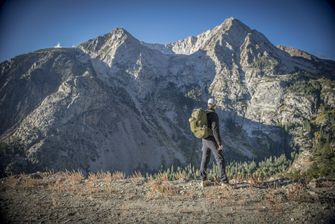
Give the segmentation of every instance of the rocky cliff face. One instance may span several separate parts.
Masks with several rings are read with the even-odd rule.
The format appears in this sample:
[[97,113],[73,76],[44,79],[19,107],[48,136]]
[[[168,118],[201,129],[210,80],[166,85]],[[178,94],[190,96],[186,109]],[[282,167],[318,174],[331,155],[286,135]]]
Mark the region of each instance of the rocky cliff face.
[[[334,74],[334,62],[319,59],[314,56],[307,57],[296,50],[292,53],[287,48],[274,46],[260,33],[250,28],[236,19],[228,18],[222,24],[195,37],[191,37],[166,45],[142,43],[122,28],[115,28],[112,32],[80,44],[77,48],[45,49],[16,57],[0,64],[0,124],[1,139],[6,142],[18,142],[22,151],[20,155],[30,169],[81,169],[89,171],[104,170],[121,170],[128,172],[135,170],[150,170],[173,164],[199,163],[200,141],[194,138],[189,130],[188,119],[193,108],[206,106],[206,101],[209,96],[215,97],[218,102],[218,111],[221,121],[221,131],[226,147],[226,155],[228,159],[242,160],[247,159],[259,159],[273,154],[288,153],[292,150],[307,150],[311,148],[313,137],[304,131],[304,122],[309,120],[318,112],[320,105],[335,109]],[[8,161],[10,167],[16,166],[14,161]]]

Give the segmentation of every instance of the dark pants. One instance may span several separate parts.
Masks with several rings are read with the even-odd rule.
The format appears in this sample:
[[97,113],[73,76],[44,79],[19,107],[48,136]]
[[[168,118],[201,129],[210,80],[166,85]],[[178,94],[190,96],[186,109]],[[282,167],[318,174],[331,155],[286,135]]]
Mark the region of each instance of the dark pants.
[[210,160],[210,155],[212,151],[213,154],[219,169],[219,177],[221,181],[227,181],[227,178],[225,170],[225,163],[223,155],[223,150],[218,151],[220,150],[217,149],[217,145],[214,141],[210,140],[202,139],[202,158],[200,170],[200,173],[203,181],[207,179],[207,174],[206,172],[208,164]]

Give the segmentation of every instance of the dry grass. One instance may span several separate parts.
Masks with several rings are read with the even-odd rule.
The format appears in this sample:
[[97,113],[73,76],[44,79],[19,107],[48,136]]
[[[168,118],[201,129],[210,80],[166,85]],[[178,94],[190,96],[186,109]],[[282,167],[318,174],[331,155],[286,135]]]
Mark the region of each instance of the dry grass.
[[55,172],[51,170],[49,171],[48,171],[40,173],[40,174],[42,177],[43,178],[47,178],[54,175],[55,173]]
[[63,193],[65,192],[80,195],[95,194],[101,192],[105,192],[110,193],[114,191],[112,187],[112,177],[111,173],[107,172],[89,173],[87,179],[85,180],[81,172],[64,172],[53,182],[49,184],[49,190],[53,192]]
[[71,186],[74,186],[80,183],[81,183],[81,182],[84,178],[81,172],[68,172],[67,171],[66,176]]
[[169,181],[169,177],[167,172],[159,172],[155,177],[156,180],[161,181]]
[[39,181],[29,176],[25,175],[23,176],[22,177],[21,183],[20,185],[24,188],[37,188],[35,187],[39,186]]
[[107,193],[113,193],[118,192],[113,188],[112,183],[115,180],[121,180],[125,178],[125,177],[124,173],[120,172],[111,173],[109,172],[99,172],[97,173],[90,173],[85,183],[85,193],[90,194],[95,194],[100,192]]
[[90,173],[85,183],[85,189],[87,193],[92,194],[99,192],[99,189],[97,183],[98,185],[98,180],[101,175],[93,173]]
[[104,192],[109,193],[116,192],[112,185],[113,180],[117,180],[124,179],[125,175],[121,172],[117,172],[112,174],[109,172],[105,172],[89,173],[89,174],[86,180],[81,172],[72,172],[66,171],[68,172],[62,172],[58,173],[57,178],[53,181],[49,183],[48,188],[51,192],[64,193],[66,192],[69,193],[80,195],[95,194],[100,192]]
[[144,179],[144,178],[141,172],[137,171],[136,171],[131,175],[128,177],[131,179]]
[[63,192],[78,193],[82,189],[77,185],[81,184],[84,178],[81,172],[71,171],[67,171],[63,172],[60,172],[58,178],[54,181],[49,183],[48,188],[50,190],[54,192],[58,192],[59,193]]
[[184,170],[182,171],[178,171],[175,176],[176,180],[180,180],[187,181],[189,179],[186,171]]
[[[123,180],[127,178],[124,173],[119,171],[111,173],[107,172],[90,173],[86,180],[81,172],[68,171],[55,173],[51,171],[47,172],[31,174],[23,174],[15,176],[11,176],[4,179],[1,184],[4,187],[8,187],[14,189],[32,189],[45,186],[52,192],[59,193],[67,193],[79,195],[92,195],[102,193],[118,193],[117,189],[113,188],[113,182],[117,180]],[[196,194],[186,188],[181,189],[178,184],[169,181],[169,177],[167,172],[161,172],[153,176],[149,176],[147,180],[140,172],[134,172],[131,176],[127,177],[132,182],[141,183],[146,184],[149,189],[151,194],[157,196],[161,195],[166,196],[180,195],[196,197]],[[302,184],[291,184],[286,191],[277,189],[269,190],[264,196],[268,203],[273,204],[289,201],[310,201],[314,200],[312,196],[308,194],[306,187]],[[206,189],[205,197],[209,199],[231,199],[236,196],[238,198],[237,192],[232,189],[217,186]],[[257,177],[253,177],[248,179],[249,187],[243,190],[246,191],[248,196],[245,200],[256,198],[257,193],[253,187],[261,183]],[[175,179],[187,181],[188,177],[187,173],[184,171],[177,171],[175,174]]]
[[141,172],[135,171],[133,174],[128,177],[131,181],[132,182],[136,184],[140,184],[144,182],[145,181],[145,177],[143,176]]
[[205,195],[206,198],[209,199],[227,199],[235,196],[233,190],[230,188],[228,187],[216,186],[214,187],[208,188],[208,190]]
[[289,200],[297,201],[298,200],[301,198],[304,192],[304,186],[301,184],[294,184],[290,186],[289,186],[287,190],[287,196]]
[[111,174],[110,172],[97,172],[95,173],[89,173],[89,176],[91,176],[95,175],[96,177],[96,179],[103,180],[107,178],[109,178],[110,180]]
[[18,184],[18,178],[15,176],[10,176],[8,177],[4,180],[1,182],[1,184],[3,187],[8,187],[12,189],[14,189]]
[[312,202],[313,200],[313,198],[307,193],[305,185],[299,183],[295,183],[295,184],[290,185],[287,190],[287,199],[291,201],[309,202]]
[[32,189],[38,187],[40,184],[40,180],[38,179],[36,179],[27,174],[19,174],[21,175],[10,176],[3,180],[1,184],[7,187],[9,187],[13,189],[15,188],[22,189]]
[[253,187],[259,185],[261,183],[262,183],[261,177],[260,179],[258,176],[254,175],[250,177],[249,177],[247,181],[248,184]]
[[[113,176],[114,175],[109,172],[100,172],[96,174],[96,179],[95,181],[97,182],[94,189],[100,189],[98,190],[94,190],[95,192],[99,191],[107,193],[113,193],[118,192],[113,188],[112,183],[114,179],[117,179],[117,176],[118,175],[120,175],[118,178],[122,179],[122,175],[118,174],[113,177]],[[93,179],[92,181],[94,181]]]
[[48,190],[52,192],[56,192],[58,193],[63,192],[65,191],[64,182],[63,180],[59,179],[58,179],[54,182],[49,184],[48,186]]
[[170,196],[177,195],[179,191],[177,187],[173,185],[168,181],[156,179],[150,179],[148,182],[149,187],[150,191],[150,192],[154,193],[158,193],[165,196]]
[[117,172],[113,172],[111,175],[111,180],[123,180],[127,177],[126,176],[123,172],[119,171],[115,171]]

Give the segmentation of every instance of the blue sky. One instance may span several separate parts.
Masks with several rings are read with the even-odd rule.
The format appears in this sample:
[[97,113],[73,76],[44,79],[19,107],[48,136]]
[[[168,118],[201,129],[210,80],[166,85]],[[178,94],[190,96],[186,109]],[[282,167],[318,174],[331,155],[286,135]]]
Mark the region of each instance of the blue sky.
[[248,26],[261,32],[275,45],[280,44],[301,49],[321,57],[335,59],[335,9],[325,0],[266,0],[262,1],[252,0],[177,0],[168,0],[164,1],[156,0],[123,0],[117,1],[81,0],[8,0],[1,4],[0,13],[0,61],[25,53],[39,49],[55,46],[59,41],[63,47],[70,47],[79,43],[111,31],[114,27],[123,27],[140,40],[158,43],[167,43],[178,40],[190,35],[196,35],[209,29],[221,23],[227,18],[232,16],[240,20]]

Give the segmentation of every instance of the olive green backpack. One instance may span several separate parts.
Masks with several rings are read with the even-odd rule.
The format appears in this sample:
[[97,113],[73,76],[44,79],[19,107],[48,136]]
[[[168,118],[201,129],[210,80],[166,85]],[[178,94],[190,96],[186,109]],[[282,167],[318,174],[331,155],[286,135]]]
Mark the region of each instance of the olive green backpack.
[[207,138],[212,132],[210,128],[208,128],[207,113],[209,113],[205,110],[201,108],[198,108],[193,110],[190,118],[189,119],[190,126],[191,130],[195,137],[200,138]]

